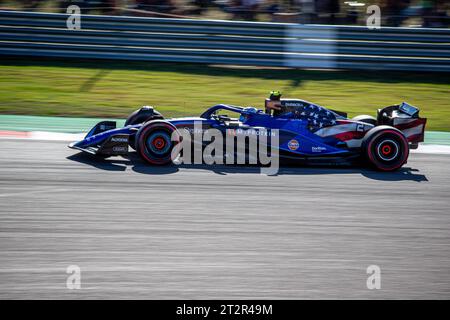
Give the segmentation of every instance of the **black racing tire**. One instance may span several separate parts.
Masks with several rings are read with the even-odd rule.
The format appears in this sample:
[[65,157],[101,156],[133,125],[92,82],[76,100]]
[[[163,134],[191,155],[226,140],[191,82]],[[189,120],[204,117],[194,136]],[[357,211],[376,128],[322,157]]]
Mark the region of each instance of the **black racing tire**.
[[136,150],[142,159],[153,165],[166,165],[172,163],[172,151],[179,141],[179,135],[177,129],[171,124],[165,121],[155,120],[144,124],[140,129],[136,135]]
[[390,126],[378,126],[368,131],[365,136],[362,143],[362,152],[364,157],[371,166],[380,171],[395,171],[402,167],[407,161],[409,154],[409,147],[407,139],[400,130]]
[[351,119],[353,120],[362,122],[374,125],[375,127],[377,124],[377,119],[375,117],[368,115],[359,115]]

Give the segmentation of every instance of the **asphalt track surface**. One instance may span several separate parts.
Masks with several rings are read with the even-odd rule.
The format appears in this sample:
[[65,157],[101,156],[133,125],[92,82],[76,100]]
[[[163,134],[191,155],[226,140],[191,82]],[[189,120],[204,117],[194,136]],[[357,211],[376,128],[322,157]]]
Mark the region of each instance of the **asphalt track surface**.
[[[98,161],[66,148],[66,143],[1,139],[0,147],[0,299],[23,298],[43,299],[126,298],[148,299],[285,298],[289,299],[332,298],[425,298],[450,299],[450,155],[413,154],[404,170],[394,173],[380,173],[358,168],[282,168],[277,176],[260,175],[258,168],[215,166],[153,168],[132,157]],[[81,269],[81,290],[66,289],[66,267],[77,264]],[[381,290],[367,290],[366,267],[377,264],[381,269]]]

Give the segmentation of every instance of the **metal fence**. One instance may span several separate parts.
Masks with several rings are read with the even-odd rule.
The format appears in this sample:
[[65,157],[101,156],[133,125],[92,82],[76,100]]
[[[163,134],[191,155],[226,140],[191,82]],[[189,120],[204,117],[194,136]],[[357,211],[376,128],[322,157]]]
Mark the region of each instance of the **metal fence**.
[[383,28],[376,30],[370,30],[364,27],[289,24],[202,20],[81,15],[81,30],[69,30],[66,23],[69,15],[63,14],[21,12],[15,11],[0,11],[0,55],[81,58],[185,62],[196,63],[271,66],[285,66],[301,68],[327,68],[373,70],[450,71],[450,29],[403,28]]

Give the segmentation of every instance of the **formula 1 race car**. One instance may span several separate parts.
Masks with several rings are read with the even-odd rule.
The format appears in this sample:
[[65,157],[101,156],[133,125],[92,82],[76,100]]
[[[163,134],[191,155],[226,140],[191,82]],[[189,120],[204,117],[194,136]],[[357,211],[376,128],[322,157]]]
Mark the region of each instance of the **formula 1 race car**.
[[[220,130],[224,135],[233,137],[256,135],[269,132],[269,136],[278,135],[277,150],[281,161],[285,161],[304,164],[320,164],[324,165],[349,164],[362,160],[381,171],[395,171],[407,162],[410,149],[417,148],[419,142],[423,142],[426,119],[419,117],[419,109],[405,102],[379,109],[376,117],[364,115],[349,119],[346,113],[336,111],[299,99],[266,99],[266,110],[261,110],[251,107],[241,107],[221,104],[211,107],[198,117],[171,118],[166,119],[152,107],[144,107],[130,114],[123,128],[116,128],[116,121],[103,121],[94,126],[83,140],[71,143],[68,147],[103,157],[128,154],[130,146],[147,162],[153,165],[163,165],[171,163],[175,146],[180,142],[178,133],[183,130],[195,135],[194,127],[200,128],[201,132],[214,128]],[[235,117],[223,114],[225,112],[235,114]],[[225,152],[224,156],[231,156]]]

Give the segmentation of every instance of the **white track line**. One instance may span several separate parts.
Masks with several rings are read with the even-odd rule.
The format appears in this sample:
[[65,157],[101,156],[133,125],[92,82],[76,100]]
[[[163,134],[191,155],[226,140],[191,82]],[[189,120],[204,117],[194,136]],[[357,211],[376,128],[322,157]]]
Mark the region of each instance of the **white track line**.
[[86,133],[79,133],[75,134],[71,133],[61,133],[51,132],[33,131],[35,132],[30,132],[30,139],[36,140],[55,141],[71,141],[69,142],[81,140],[85,137]]
[[[83,139],[86,133],[76,133],[78,134],[70,133],[44,132],[42,131],[24,132],[0,131],[0,139],[26,139],[46,141],[64,141],[69,142],[78,141]],[[450,155],[450,146],[446,145],[420,144],[418,149],[414,150],[411,150],[411,153],[436,154],[441,154]]]
[[449,155],[450,153],[450,146],[444,145],[443,145],[423,144],[418,146],[420,147],[419,148],[415,150],[411,150],[411,153],[415,153],[434,154],[444,154]]

